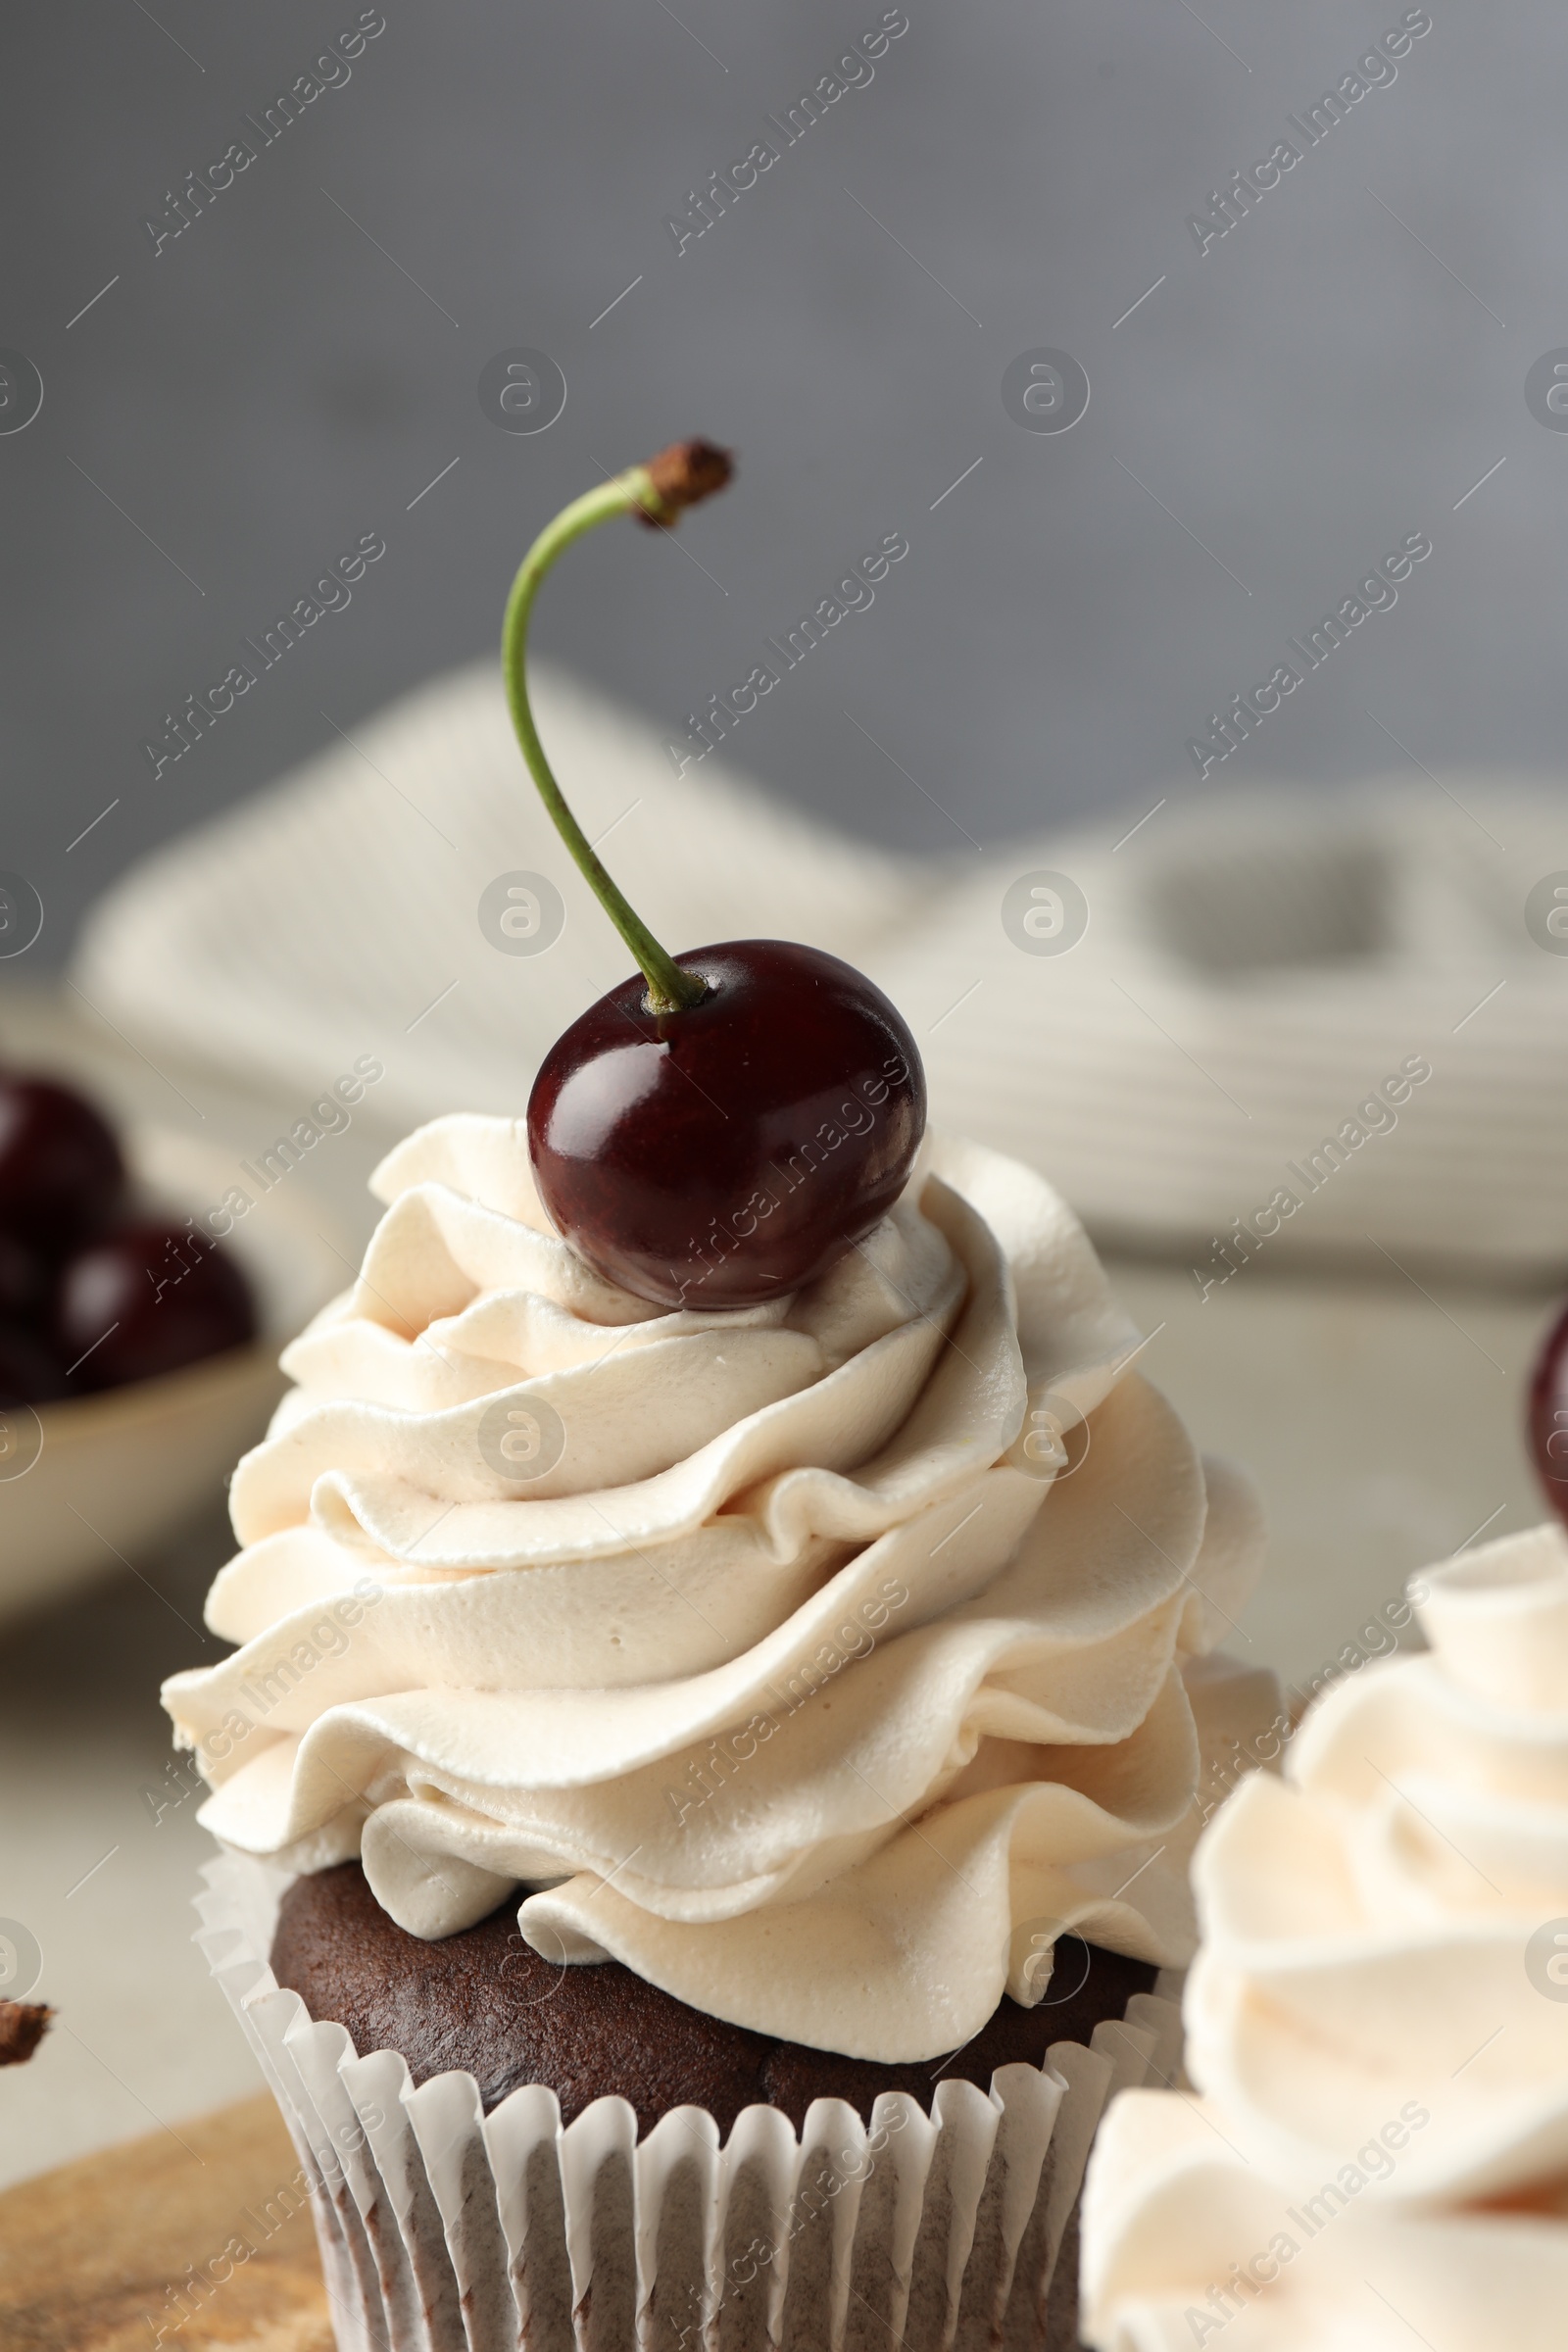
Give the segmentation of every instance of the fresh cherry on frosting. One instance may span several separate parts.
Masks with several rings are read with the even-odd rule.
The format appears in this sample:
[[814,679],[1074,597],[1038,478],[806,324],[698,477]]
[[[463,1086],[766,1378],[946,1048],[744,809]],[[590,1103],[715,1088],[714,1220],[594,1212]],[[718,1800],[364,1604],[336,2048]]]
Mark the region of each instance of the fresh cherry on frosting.
[[538,537],[515,577],[503,626],[503,670],[514,727],[531,774],[564,840],[642,972],[600,999],[549,1050],[527,1106],[529,1146],[540,1197],[560,1231],[600,1273],[662,1307],[739,1308],[766,1301],[808,1282],[868,1232],[903,1190],[924,1131],[925,1083],[913,1038],[890,1001],[852,966],[808,947],[773,941],[737,941],[670,957],[628,905],[576,823],[549,765],[530,711],[525,675],[526,634],[536,589],[559,554],[594,524],[628,512],[661,528],[731,478],[729,454],[702,440],[678,444],[575,500]]
[[809,947],[775,941],[737,941],[681,956],[679,967],[706,983],[701,1003],[662,1015],[645,1009],[646,983],[633,978],[600,1000],[558,1040],[544,1060],[528,1103],[529,1146],[540,1196],[555,1224],[601,1273],[638,1295],[674,1308],[736,1308],[760,1303],[807,1283],[872,1228],[902,1191],[924,1126],[925,1088],[913,1038],[889,999],[847,963]]
[[55,1303],[55,1346],[69,1373],[71,1390],[89,1393],[159,1375],[246,1343],[256,1335],[256,1317],[248,1284],[229,1256],[182,1225],[148,1219],[129,1224],[86,1246],[64,1267]]
[[0,1231],[34,1250],[58,1254],[103,1225],[115,1208],[124,1184],[124,1168],[115,1136],[98,1112],[71,1088],[34,1075],[0,1077]]
[[1568,1522],[1568,1307],[1564,1307],[1544,1342],[1532,1377],[1528,1408],[1528,1439],[1534,1464],[1548,1499],[1561,1517]]

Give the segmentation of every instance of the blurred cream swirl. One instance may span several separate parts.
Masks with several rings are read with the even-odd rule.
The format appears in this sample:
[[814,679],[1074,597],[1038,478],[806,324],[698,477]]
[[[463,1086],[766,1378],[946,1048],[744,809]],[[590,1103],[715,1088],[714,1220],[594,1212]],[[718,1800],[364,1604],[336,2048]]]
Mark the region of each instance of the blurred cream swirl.
[[1139,1344],[1071,1212],[1033,1172],[979,1148],[931,1140],[895,1212],[813,1286],[754,1311],[666,1313],[598,1278],[549,1227],[533,1189],[521,1122],[458,1115],[425,1126],[391,1153],[371,1181],[387,1206],[357,1282],[284,1354],[295,1387],[232,1482],[238,1555],[216,1579],[207,1619],[240,1648],[220,1665],[172,1677],[164,1700],[214,1788],[201,1818],[228,1845],[306,1871],[360,1853],[377,1899],[412,1934],[439,1937],[483,1917],[521,1884],[520,1930],[551,1956],[617,1959],[700,2009],[785,2037],[887,2062],[936,2056],[979,2030],[1004,1991],[1041,1998],[1059,1929],[1163,1963],[1188,1958],[1195,1935],[1186,1881],[1204,1722],[1218,1738],[1273,1711],[1270,1690],[1205,1656],[1245,1603],[1262,1548],[1256,1501],[1237,1472],[1200,1461],[1172,1410],[1132,1365]]
[[1307,1713],[1281,1780],[1255,1775],[1228,1800],[1198,1849],[1195,1871],[1204,1942],[1187,1990],[1188,2066],[1202,2102],[1130,2093],[1111,2110],[1091,2172],[1085,2277],[1094,2344],[1133,2352],[1204,2342],[1224,2324],[1228,2352],[1292,2352],[1333,2341],[1383,2352],[1420,2337],[1440,2352],[1543,2352],[1561,2345],[1568,2313],[1568,1538],[1554,1525],[1496,1542],[1417,1580],[1410,1590],[1431,1650],[1367,1666]]

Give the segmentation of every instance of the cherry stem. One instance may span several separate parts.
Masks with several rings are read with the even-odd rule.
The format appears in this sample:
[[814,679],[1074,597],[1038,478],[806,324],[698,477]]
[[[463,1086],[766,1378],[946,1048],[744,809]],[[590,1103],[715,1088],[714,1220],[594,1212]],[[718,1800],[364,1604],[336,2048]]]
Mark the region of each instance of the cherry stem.
[[731,471],[728,456],[703,441],[679,444],[582,495],[560,513],[536,538],[517,572],[507,605],[502,637],[502,664],[512,717],[526,764],[561,837],[647,979],[649,1009],[663,1014],[692,1006],[706,996],[705,982],[681,969],[637,915],[583,834],[550,767],[533,719],[526,678],[526,637],[535,595],[545,575],[565,548],[601,522],[629,513],[656,526],[671,527],[682,509],[723,486]]

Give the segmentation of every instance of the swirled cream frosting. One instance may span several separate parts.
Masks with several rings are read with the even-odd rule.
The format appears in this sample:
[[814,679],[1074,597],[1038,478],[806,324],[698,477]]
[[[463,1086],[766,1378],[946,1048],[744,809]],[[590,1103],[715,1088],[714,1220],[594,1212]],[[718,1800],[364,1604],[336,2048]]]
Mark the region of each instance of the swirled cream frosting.
[[1262,1548],[1257,1504],[1237,1472],[1200,1459],[1175,1414],[1135,1365],[1139,1343],[1072,1214],[1037,1175],[975,1147],[931,1141],[895,1211],[809,1289],[750,1311],[666,1313],[597,1277],[550,1228],[534,1192],[521,1122],[463,1115],[434,1121],[393,1152],[371,1181],[386,1208],[357,1282],[284,1354],[294,1387],[231,1486],[239,1554],[216,1579],[207,1618],[236,1653],[168,1683],[164,1701],[214,1788],[201,1818],[227,1845],[305,1872],[359,1854],[377,1899],[413,1935],[434,1938],[472,1924],[516,1890],[521,1934],[553,1959],[617,1959],[700,2010],[783,2037],[887,2062],[935,2056],[978,2031],[1006,1987],[1028,2002],[1046,1994],[1053,1937],[1064,1928],[1158,1963],[1185,1960],[1195,1940],[1187,1879],[1204,1725],[1219,1740],[1273,1709],[1270,1690],[1207,1655],[1245,1603]]
[[1422,2340],[1438,2352],[1557,2352],[1568,2337],[1568,1539],[1555,1525],[1497,1542],[1416,1580],[1410,1591],[1431,1649],[1370,1665],[1324,1696],[1302,1722],[1281,1780],[1255,1775],[1227,1801],[1198,1849],[1195,1872],[1204,1941],[1187,1990],[1188,2066],[1202,2100],[1129,2093],[1110,2111],[1091,2171],[1085,2237],[1091,2342],[1122,2352],[1157,2352],[1225,2336],[1227,2352],[1297,2352],[1331,2343],[1382,2352]]

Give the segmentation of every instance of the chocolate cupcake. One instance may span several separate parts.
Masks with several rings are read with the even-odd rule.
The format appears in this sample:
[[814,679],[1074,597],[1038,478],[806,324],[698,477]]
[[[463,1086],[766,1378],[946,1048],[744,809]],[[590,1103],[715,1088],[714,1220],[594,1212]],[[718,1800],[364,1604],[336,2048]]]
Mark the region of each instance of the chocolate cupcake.
[[878,2097],[898,2091],[929,2111],[938,2082],[957,2079],[984,2088],[1003,2065],[1042,2066],[1054,2040],[1089,2041],[1096,2024],[1122,2016],[1133,1995],[1153,1991],[1157,1972],[1150,1965],[1072,1939],[1059,1964],[1063,1986],[1056,1999],[1029,2009],[1004,1996],[979,2034],[936,2064],[855,2061],[797,2041],[781,2041],[695,2010],[612,1960],[588,1970],[553,1961],[523,1940],[510,1900],[482,1923],[436,1941],[410,1937],[378,1905],[357,1862],[295,1880],[282,1899],[270,1961],[278,1985],[299,1994],[313,2020],[338,2022],[362,2050],[396,2049],[406,2058],[416,2086],[454,2068],[474,2076],[486,2114],[525,2083],[549,2085],[568,2125],[598,2097],[618,2096],[632,2104],[643,2135],[675,2107],[701,2105],[727,2135],[746,2107],[759,2101],[779,2109],[799,2132],[814,2099],[844,2098],[868,2126]]
[[1146,1988],[1194,1945],[1186,1873],[1205,1757],[1276,1711],[1272,1689],[1208,1654],[1245,1600],[1261,1545],[1256,1505],[1236,1472],[1200,1460],[1175,1415],[1133,1366],[1138,1343],[1072,1215],[1036,1175],[978,1148],[931,1141],[895,1210],[816,1283],[754,1310],[664,1312],[599,1277],[547,1226],[515,1122],[453,1116],[399,1146],[373,1180],[388,1207],[357,1283],[285,1354],[297,1387],[232,1483],[239,1553],[214,1585],[208,1621],[240,1646],[221,1664],[172,1677],[165,1701],[214,1788],[203,1817],[229,1852],[205,1902],[209,1944],[292,2121],[318,2207],[343,2341],[429,2347],[437,2308],[503,2343],[606,2342],[612,2306],[639,2341],[891,2342],[1071,2340],[1070,2272],[1059,2261],[1094,2123],[1108,2089],[1170,2070],[1175,2014]]

